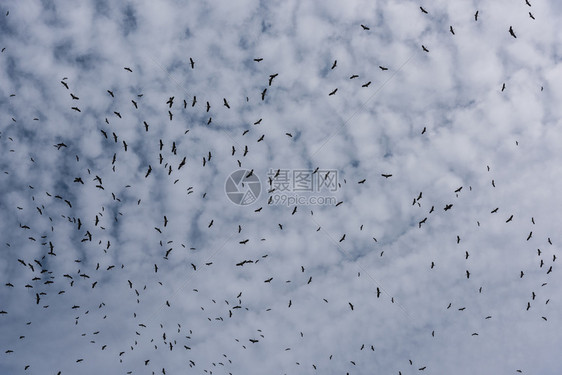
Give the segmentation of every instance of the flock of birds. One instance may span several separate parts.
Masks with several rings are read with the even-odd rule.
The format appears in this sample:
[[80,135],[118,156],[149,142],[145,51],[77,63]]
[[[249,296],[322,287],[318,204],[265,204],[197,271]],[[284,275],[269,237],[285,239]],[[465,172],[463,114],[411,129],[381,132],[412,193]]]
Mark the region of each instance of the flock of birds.
[[[31,299],[37,307],[47,310],[63,305],[75,313],[74,325],[78,325],[94,312],[88,307],[68,302],[63,296],[70,290],[78,288],[84,293],[100,287],[108,277],[103,273],[127,270],[127,264],[107,263],[115,246],[105,233],[107,228],[123,219],[124,214],[118,210],[124,196],[109,190],[105,181],[113,177],[107,169],[93,170],[75,150],[79,149],[66,140],[57,140],[52,146],[68,160],[72,159],[82,171],[63,183],[68,186],[67,193],[46,191],[39,186],[28,185],[25,191],[28,201],[14,206],[18,218],[27,218],[13,231],[18,231],[30,242],[22,249],[17,249],[9,242],[5,243],[2,257],[13,267],[19,267],[17,280],[5,281],[2,295],[11,293],[11,298]],[[158,332],[159,337],[149,337],[154,350],[179,351],[186,354],[186,366],[209,373],[220,373],[218,367],[227,367],[235,360],[226,354],[203,369],[197,358],[189,358],[192,338],[197,335],[196,328],[185,329],[185,323],[164,321],[153,325]],[[158,154],[142,167],[144,180],[169,178],[173,185],[181,182],[182,172],[193,167],[193,158],[180,154],[179,139],[158,139],[157,144]],[[98,129],[105,143],[104,148],[113,150],[111,156],[106,159],[106,166],[115,174],[125,152],[144,152],[118,133],[118,127],[112,125],[114,121],[126,121],[123,111],[115,108],[102,121],[106,124]],[[58,259],[62,258],[67,249],[56,241],[54,234],[59,226],[70,225],[78,236],[76,246],[91,246],[101,251],[97,253],[89,252],[87,257],[74,260],[75,268],[63,273],[53,271]],[[227,98],[223,98],[218,105],[205,100],[202,106],[194,96],[178,100],[173,95],[162,101],[163,108],[162,121],[173,122],[177,113],[197,106],[206,117],[205,126],[212,126],[212,115],[217,106],[228,110],[232,108]],[[158,225],[150,229],[159,235],[160,255],[151,267],[158,284],[163,287],[165,283],[158,279],[177,249],[197,250],[165,237],[171,218],[164,214]],[[113,350],[120,363],[139,346],[139,341],[153,321],[139,321],[136,310],[131,317],[135,322],[137,329],[129,347],[113,348],[111,344],[97,340],[101,330],[81,333],[100,351]],[[100,205],[91,217],[77,216],[75,206],[83,185],[92,187],[111,199],[117,210],[112,210]],[[207,317],[208,321],[224,321],[250,309],[243,298],[244,290],[221,302],[223,314]],[[436,208],[434,204],[423,205],[423,191],[413,198],[412,205],[425,210],[417,224],[419,231],[429,224],[433,216],[455,210],[455,203],[451,202]],[[81,96],[65,76],[60,82],[61,90],[70,97],[69,113],[84,114]],[[557,256],[551,251],[537,249],[537,267],[547,278],[553,271]],[[127,279],[122,282],[130,292],[129,298],[138,305],[153,286]],[[266,335],[261,329],[251,336],[233,338],[245,350],[251,345],[259,345]],[[529,293],[529,300],[522,310],[529,311],[538,303],[549,304],[549,297],[539,302],[539,289],[548,284],[545,280]],[[246,268],[269,261],[267,253],[254,258],[245,258],[233,264],[236,268]],[[239,168],[244,166],[242,162],[251,150],[247,143],[240,152],[234,144],[229,152]],[[269,90],[274,90],[279,74],[272,71],[258,96],[264,102]],[[134,111],[142,111],[143,93],[125,99]],[[307,285],[313,282],[312,275],[307,274],[305,266],[301,264],[300,272],[303,276],[298,280],[282,281]],[[138,130],[153,140],[153,129],[159,126],[144,120]],[[100,92],[114,100],[123,95],[119,87],[101,88]],[[0,321],[15,313],[13,307],[0,302]],[[212,149],[199,156],[199,161],[204,168],[214,161]],[[193,272],[213,266],[213,261],[201,262],[188,261]],[[359,301],[331,301],[322,297],[323,303],[337,303],[347,305],[350,311],[356,311]],[[111,317],[105,301],[99,301],[97,307],[101,320]],[[462,278],[471,279],[470,258],[474,255],[465,250],[463,256],[467,266]],[[426,370],[427,366],[408,359],[404,364],[420,371]],[[157,361],[147,357],[139,363],[130,365],[152,366]],[[4,356],[14,355],[16,343],[3,349]],[[457,196],[473,188],[460,186],[451,193]],[[385,291],[377,285],[373,298],[384,298]],[[279,174],[279,169],[274,177],[269,177],[270,195],[276,191],[271,186]],[[273,274],[262,281],[270,285],[278,281]],[[166,374],[166,367],[151,368],[152,374],[159,373]],[[197,68],[197,62],[190,58],[186,65],[193,70]],[[13,138],[0,133],[4,144],[14,142]],[[375,345],[368,343],[358,349],[375,351]],[[506,213],[505,224],[509,225],[514,219],[514,214]],[[529,243],[534,237],[531,229],[522,240]],[[123,67],[124,74],[136,74],[132,67]],[[250,237],[242,237],[238,243],[243,246],[249,243]],[[87,351],[83,358],[74,358],[76,364],[88,360]],[[386,180],[393,177],[393,173],[386,172],[379,174]],[[496,207],[490,211],[490,215],[501,215],[500,208]],[[172,307],[174,300],[163,300],[162,306]],[[431,261],[427,269],[432,270],[439,266],[436,261]],[[252,130],[259,127],[262,117],[253,122]],[[337,246],[346,240],[346,233],[341,233]],[[34,370],[29,363],[21,363],[24,370]],[[189,196],[196,191],[191,185],[185,193]],[[264,141],[265,133],[254,139],[258,143]],[[519,278],[524,278],[530,269],[520,271]],[[335,96],[339,88],[333,88],[327,96]],[[62,211],[67,212],[61,215],[62,222],[53,214]],[[369,31],[371,26],[360,24],[362,31]],[[373,81],[366,81],[360,85],[367,89]],[[28,321],[25,326],[38,325],[42,322]],[[431,13],[420,5],[420,10],[425,16]],[[508,31],[513,38],[517,37],[511,25]],[[36,228],[29,221],[47,224]],[[333,60],[331,70],[338,69],[337,60]],[[238,224],[237,233],[243,235],[243,226]],[[462,239],[456,234],[455,243],[460,246]],[[392,68],[380,65],[380,71],[385,72]],[[544,244],[553,245],[550,237],[544,239]],[[293,206],[290,214],[295,216],[298,206]],[[254,58],[254,63],[261,64],[264,58]],[[293,307],[293,299],[288,299],[287,308]],[[368,178],[362,178],[357,184],[366,184]],[[142,199],[137,197],[136,206],[143,205]],[[474,20],[479,22],[479,12],[475,11]],[[349,79],[359,79],[359,74],[352,74]],[[491,178],[491,189],[496,188],[495,180]],[[208,228],[213,226],[215,219],[209,219]],[[457,311],[464,311],[466,306],[456,306]],[[422,50],[429,54],[429,48],[422,44]],[[452,24],[449,29],[451,35],[456,35]],[[241,135],[246,136],[251,130],[246,128]],[[442,308],[447,309],[454,307],[452,302]],[[540,319],[548,322],[548,317],[541,314]],[[531,226],[536,224],[533,216],[529,221]],[[395,303],[394,297],[388,295],[390,303]],[[493,315],[485,315],[483,319],[493,319]],[[279,230],[283,232],[283,223],[278,223]],[[351,365],[356,366],[356,360],[348,360]],[[210,299],[213,305],[220,304],[214,299]],[[25,335],[21,335],[17,340],[26,340]],[[313,370],[317,370],[317,363],[312,363]],[[286,136],[293,139],[292,134],[287,131]],[[206,191],[199,195],[205,200]],[[10,178],[10,170],[3,173]],[[128,184],[123,190],[134,188]],[[425,126],[420,135],[425,136]],[[30,162],[37,163],[31,155]],[[437,333],[432,328],[431,337]],[[332,360],[334,352],[327,357]],[[189,128],[183,133],[188,136]],[[61,375],[61,370],[53,372]]]

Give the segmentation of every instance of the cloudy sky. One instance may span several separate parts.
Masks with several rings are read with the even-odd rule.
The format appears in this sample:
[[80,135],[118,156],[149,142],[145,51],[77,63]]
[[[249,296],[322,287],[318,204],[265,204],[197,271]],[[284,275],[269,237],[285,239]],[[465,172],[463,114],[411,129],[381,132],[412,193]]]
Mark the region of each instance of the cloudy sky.
[[83,1],[3,1],[0,15],[0,374],[370,374],[558,374],[562,332],[562,312],[560,263],[562,187],[562,47],[561,5],[554,1],[332,1]]

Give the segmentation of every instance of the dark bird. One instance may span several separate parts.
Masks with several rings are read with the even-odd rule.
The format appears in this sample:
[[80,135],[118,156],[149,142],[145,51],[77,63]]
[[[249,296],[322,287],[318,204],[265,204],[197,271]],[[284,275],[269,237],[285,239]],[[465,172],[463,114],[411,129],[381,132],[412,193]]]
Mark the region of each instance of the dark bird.
[[334,93],[336,93],[338,89],[337,88],[335,89],[331,92],[330,91],[329,96],[334,95],[336,94]]
[[388,178],[392,176],[392,174],[381,174],[382,177]]
[[366,180],[367,179],[362,179],[364,180],[358,181],[358,184],[364,184]]
[[446,211],[452,208],[453,204],[447,204],[444,209]]
[[360,77],[357,75],[354,75],[350,76],[350,79],[354,79]]
[[422,134],[424,134],[426,131],[426,127],[424,127],[421,133]]
[[354,308],[353,303],[352,305],[349,301],[348,303],[352,311],[354,310]]
[[495,209],[490,212],[492,213],[496,213],[497,212],[499,208],[495,208]]
[[474,16],[475,20],[476,22],[478,18],[479,11],[477,10]]
[[269,76],[269,86],[271,86],[273,79],[278,76],[278,73],[276,73],[274,74]]
[[193,70],[194,68],[194,61],[190,56],[190,64],[192,68]]
[[132,69],[128,67],[124,67],[124,69],[130,72],[132,72]]
[[122,118],[120,113],[115,111],[114,110],[114,114],[120,118]]
[[229,103],[227,102],[226,98],[223,98],[224,103],[224,107],[225,106],[230,109]]
[[423,51],[428,52],[430,51],[423,45],[422,46]]
[[509,31],[510,35],[515,38],[516,38],[516,36],[513,30],[512,26],[510,26]]
[[61,81],[61,84],[67,89],[69,89],[69,87],[67,83],[63,81]]
[[470,277],[470,273],[467,269],[466,271],[466,275],[467,279]]
[[170,121],[172,121],[173,115],[171,111],[167,111],[169,112],[169,117]]
[[380,289],[381,288],[377,287],[377,298],[379,298],[381,293]]
[[250,240],[248,239],[242,241],[238,242],[241,244],[245,244]]
[[418,223],[419,227],[420,229],[421,227],[421,225],[426,222],[427,218],[426,216],[425,218]]
[[335,60],[331,68],[332,69],[334,69],[337,65],[337,60]]
[[273,278],[272,277],[264,281],[264,283],[270,283],[271,282]]
[[531,5],[529,1],[527,0],[525,0],[526,4],[530,7],[531,7]]
[[531,231],[528,236],[526,240],[528,241],[532,236],[532,231]]
[[362,85],[362,87],[366,88],[367,86],[368,88],[371,83],[371,81],[368,82]]
[[388,68],[381,66],[378,67],[383,71],[389,70],[388,69]]
[[263,58],[254,58],[255,63],[256,62],[259,62],[263,60]]
[[420,6],[420,10],[423,12],[421,13],[428,14],[428,13],[424,8]]
[[145,176],[146,179],[150,174],[152,170],[151,166],[149,165],[147,172]]
[[81,111],[78,107],[74,107],[70,108],[78,112],[82,112]]
[[345,233],[339,241],[339,242],[343,242],[341,241],[345,240],[345,235],[346,237]]
[[510,223],[508,222],[512,221],[513,217],[513,215],[511,215],[506,221],[506,223]]
[[79,100],[79,97],[76,96],[71,93],[70,94],[71,98],[74,100]]
[[261,95],[262,101],[265,99],[266,91],[267,93],[267,88],[266,88],[262,91]]
[[531,19],[535,20],[535,18],[531,12],[529,12],[529,15]]
[[502,93],[504,91],[506,87],[505,83],[503,83],[501,90]]
[[361,23],[361,27],[364,29],[362,30],[370,30],[370,28],[362,24]]
[[114,93],[112,91],[108,90],[106,91],[113,97],[114,97]]
[[450,26],[450,31],[454,36],[455,34],[454,30],[452,26]]

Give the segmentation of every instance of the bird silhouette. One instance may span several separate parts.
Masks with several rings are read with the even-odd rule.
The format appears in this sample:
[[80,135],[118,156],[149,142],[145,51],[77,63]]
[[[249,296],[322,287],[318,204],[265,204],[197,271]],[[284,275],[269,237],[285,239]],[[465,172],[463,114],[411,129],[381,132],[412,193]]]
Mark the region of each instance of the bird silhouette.
[[517,38],[512,27],[513,26],[510,26],[509,30],[509,34],[510,33],[512,37]]

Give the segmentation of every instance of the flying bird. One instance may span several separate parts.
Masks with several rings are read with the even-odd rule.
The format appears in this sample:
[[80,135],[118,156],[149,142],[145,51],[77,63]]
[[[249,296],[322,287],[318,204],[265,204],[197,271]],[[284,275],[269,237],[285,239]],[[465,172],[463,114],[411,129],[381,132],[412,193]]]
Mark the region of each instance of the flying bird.
[[334,95],[336,94],[334,93],[336,93],[338,89],[337,88],[335,89],[331,92],[330,91],[329,96]]
[[337,65],[337,60],[335,60],[331,68],[332,69],[334,69]]
[[429,13],[424,9],[424,8],[420,6],[420,9],[422,13],[427,14]]
[[509,31],[510,35],[515,38],[517,38],[513,30],[512,26],[510,26]]
[[364,29],[362,30],[370,30],[370,28],[362,24],[361,23],[361,27]]
[[269,76],[269,86],[271,86],[273,79],[278,76],[278,73],[276,73],[274,74]]
[[430,51],[423,45],[422,46],[423,51],[428,52]]
[[474,16],[475,20],[476,22],[478,18],[479,11],[477,10]]
[[451,34],[455,35],[455,34],[454,30],[452,26],[450,26],[450,30]]
[[381,174],[382,177],[388,178],[392,176],[392,174]]

